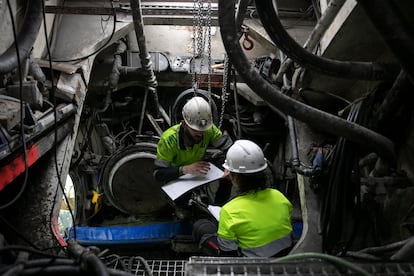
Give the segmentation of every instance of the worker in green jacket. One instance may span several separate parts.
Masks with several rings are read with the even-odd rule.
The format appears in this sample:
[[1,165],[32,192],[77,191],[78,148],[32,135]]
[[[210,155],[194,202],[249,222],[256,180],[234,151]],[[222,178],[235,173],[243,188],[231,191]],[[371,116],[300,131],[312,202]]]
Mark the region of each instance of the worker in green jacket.
[[[222,160],[226,151],[232,144],[231,138],[220,131],[213,122],[212,113],[210,105],[203,97],[195,96],[188,101],[183,107],[182,112],[183,119],[180,123],[173,126],[163,132],[157,145],[157,152],[156,159],[154,163],[154,175],[155,179],[165,183],[186,174],[207,174],[210,168],[209,164],[205,159],[206,152],[209,147],[221,150],[223,154]],[[216,194],[216,204],[224,203],[230,194],[231,184],[228,180],[226,185],[224,181],[220,185],[219,190]]]
[[274,257],[287,254],[292,246],[292,226],[291,222],[292,204],[282,193],[275,189],[269,188],[267,184],[265,170],[268,164],[260,147],[250,140],[237,140],[228,151],[223,165],[238,195],[225,204],[220,210],[218,226],[211,221],[206,219],[197,220],[193,228],[194,237],[206,251],[207,254],[216,255],[232,255],[252,257]]

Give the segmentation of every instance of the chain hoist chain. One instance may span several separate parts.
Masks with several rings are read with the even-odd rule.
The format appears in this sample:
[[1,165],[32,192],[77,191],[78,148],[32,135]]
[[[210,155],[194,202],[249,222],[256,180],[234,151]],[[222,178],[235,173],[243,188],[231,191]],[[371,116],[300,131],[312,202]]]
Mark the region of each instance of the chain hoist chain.
[[211,82],[212,66],[211,47],[211,0],[208,1],[207,18],[207,44],[208,50],[207,48],[208,60],[208,90],[209,102],[211,102]]
[[228,98],[227,88],[228,84],[229,70],[229,59],[227,55],[225,53],[224,64],[223,80],[222,95],[221,97],[222,101],[221,113],[220,115],[218,128],[221,129],[223,124],[225,108]]
[[204,54],[204,44],[203,25],[204,25],[203,18],[204,17],[203,12],[203,0],[198,0],[198,22],[197,28],[198,26],[197,46],[197,55],[200,59],[199,69],[197,77],[197,84],[200,85],[203,62]]
[[[206,58],[205,51],[205,46],[207,42],[208,75],[208,79],[207,81],[208,87],[208,94],[209,102],[211,102],[211,76],[212,72],[211,51],[211,12],[212,14],[211,0],[208,0],[207,9],[206,14],[203,13],[204,7],[203,0],[194,0],[193,3],[193,51],[192,74],[192,83],[194,91],[194,95],[198,94],[197,93],[197,89],[200,85],[203,68],[204,60]],[[196,65],[197,56],[199,59],[199,64],[197,67]],[[204,26],[207,26],[207,35],[204,30]]]
[[193,24],[192,28],[193,34],[193,59],[191,64],[192,78],[192,84],[194,92],[194,96],[196,96],[196,71],[195,73],[196,66],[195,61],[197,54],[196,55],[197,43],[196,39],[197,33],[196,34],[197,18],[196,14],[197,8],[197,1],[199,0],[194,0],[193,3]]

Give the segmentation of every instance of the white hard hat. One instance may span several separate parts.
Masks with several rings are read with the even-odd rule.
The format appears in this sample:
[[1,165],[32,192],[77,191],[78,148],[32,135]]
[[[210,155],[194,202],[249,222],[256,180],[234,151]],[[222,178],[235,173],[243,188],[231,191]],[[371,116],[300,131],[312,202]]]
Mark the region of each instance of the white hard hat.
[[249,140],[237,140],[229,149],[226,155],[226,159],[223,165],[224,168],[232,172],[239,173],[254,173],[262,171],[267,168],[267,161],[264,156],[263,152],[259,146],[253,142]]
[[196,96],[190,99],[184,106],[182,110],[183,119],[189,127],[195,130],[201,131],[205,131],[209,129],[212,125],[212,113],[210,105],[204,98]]

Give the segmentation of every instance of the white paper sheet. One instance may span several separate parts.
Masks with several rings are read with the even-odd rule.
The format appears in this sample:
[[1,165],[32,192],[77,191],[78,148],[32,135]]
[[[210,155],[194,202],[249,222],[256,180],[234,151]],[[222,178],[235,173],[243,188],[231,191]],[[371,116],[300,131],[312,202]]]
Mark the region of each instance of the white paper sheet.
[[174,201],[186,193],[193,189],[205,184],[209,183],[222,177],[224,172],[211,163],[210,164],[210,168],[209,172],[205,175],[194,175],[190,174],[184,175],[177,179],[169,182],[166,185],[162,186],[162,190]]
[[208,209],[211,214],[218,222],[219,220],[219,218],[221,207],[219,206],[208,205],[207,209]]

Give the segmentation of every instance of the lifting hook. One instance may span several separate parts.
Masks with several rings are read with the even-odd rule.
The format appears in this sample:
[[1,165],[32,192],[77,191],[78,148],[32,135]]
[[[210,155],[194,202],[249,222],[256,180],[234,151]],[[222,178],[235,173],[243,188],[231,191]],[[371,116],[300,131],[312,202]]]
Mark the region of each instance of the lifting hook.
[[248,51],[252,49],[254,46],[253,40],[250,39],[248,34],[248,30],[246,29],[243,31],[244,35],[244,39],[242,43],[243,48]]

